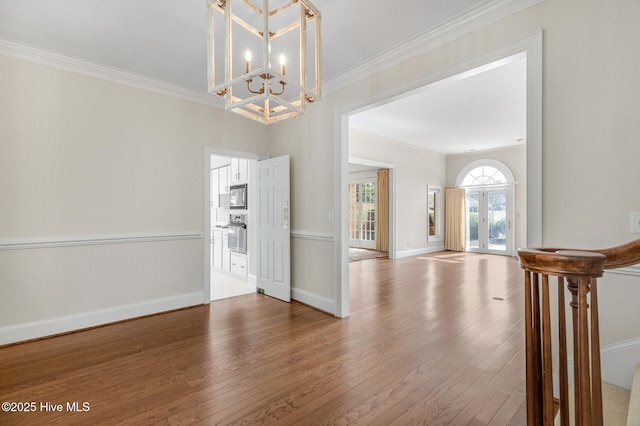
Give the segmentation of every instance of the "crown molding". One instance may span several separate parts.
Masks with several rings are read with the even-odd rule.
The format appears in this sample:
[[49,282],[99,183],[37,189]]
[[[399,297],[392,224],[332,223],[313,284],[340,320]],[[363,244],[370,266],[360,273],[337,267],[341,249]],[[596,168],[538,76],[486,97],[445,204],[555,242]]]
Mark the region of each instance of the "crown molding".
[[543,2],[545,0],[492,0],[481,6],[464,13],[421,35],[384,52],[374,58],[352,67],[329,80],[323,82],[323,93],[326,95],[344,88],[373,75],[393,67],[400,63],[425,53],[454,40],[469,34],[497,21]]
[[[467,12],[461,14],[447,22],[417,37],[388,50],[369,60],[352,67],[329,80],[323,82],[323,91],[325,95],[339,90],[363,79],[390,68],[402,62],[427,52],[497,21],[543,2],[545,0],[492,0]],[[186,88],[119,69],[93,63],[44,49],[0,38],[0,56],[4,56],[125,85],[131,87],[209,106],[223,107],[222,100],[209,94]]]
[[186,88],[119,69],[93,63],[51,51],[5,39],[0,38],[0,56],[3,56],[78,74],[96,78],[155,93],[214,107],[223,107],[223,103],[217,97],[191,89]]

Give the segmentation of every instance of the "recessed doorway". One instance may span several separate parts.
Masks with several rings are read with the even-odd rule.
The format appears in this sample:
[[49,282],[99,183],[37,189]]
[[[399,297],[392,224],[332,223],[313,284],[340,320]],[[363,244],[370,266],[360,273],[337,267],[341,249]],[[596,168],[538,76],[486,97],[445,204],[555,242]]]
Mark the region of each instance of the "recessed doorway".
[[210,185],[210,221],[211,225],[210,252],[210,268],[211,301],[248,294],[256,292],[255,276],[249,273],[250,260],[255,254],[249,236],[254,234],[251,213],[252,202],[248,199],[254,196],[250,191],[256,186],[251,184],[254,180],[255,160],[237,156],[215,155],[211,156]]
[[[341,130],[336,153],[341,191],[336,197],[336,205],[340,207],[342,214],[336,225],[336,233],[339,237],[337,256],[339,265],[338,278],[336,285],[337,303],[336,315],[342,317],[349,316],[349,302],[348,233],[347,218],[348,214],[347,191],[348,180],[347,167],[352,129],[350,127],[352,117],[364,111],[377,108],[420,91],[427,92],[445,82],[456,82],[511,62],[524,58],[526,62],[526,77],[524,107],[526,114],[524,145],[526,153],[526,191],[528,203],[520,211],[526,219],[526,228],[521,231],[528,244],[542,245],[542,155],[542,32],[538,32],[506,45],[462,61],[444,70],[427,74],[420,78],[387,91],[345,106],[336,116],[337,127]],[[396,128],[405,132],[410,132],[414,129],[404,121],[402,125],[396,124]],[[398,200],[399,215],[403,210],[402,201]],[[431,184],[438,185],[438,181],[428,181],[425,185]],[[380,119],[389,122],[388,116],[384,116]],[[466,122],[457,118],[456,123]],[[398,244],[404,245],[404,241],[398,240]],[[399,188],[403,185],[398,179]],[[398,176],[402,173],[398,168]],[[423,113],[423,119],[428,118]],[[401,233],[399,229],[397,239]]]

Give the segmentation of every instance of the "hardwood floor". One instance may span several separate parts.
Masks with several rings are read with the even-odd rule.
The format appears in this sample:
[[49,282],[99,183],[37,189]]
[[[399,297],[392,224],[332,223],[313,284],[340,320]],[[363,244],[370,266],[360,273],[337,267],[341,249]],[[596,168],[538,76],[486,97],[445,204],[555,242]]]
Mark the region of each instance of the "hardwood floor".
[[[397,260],[377,259],[351,263],[351,317],[340,320],[296,302],[288,304],[257,294],[237,297],[194,308],[144,318],[34,342],[0,348],[0,402],[36,402],[36,413],[0,413],[0,424],[251,424],[258,423],[307,425],[336,424],[519,425],[524,425],[524,373],[523,276],[514,258],[446,252]],[[87,403],[89,411],[67,412],[68,403]],[[62,412],[43,412],[41,403],[62,404]]]

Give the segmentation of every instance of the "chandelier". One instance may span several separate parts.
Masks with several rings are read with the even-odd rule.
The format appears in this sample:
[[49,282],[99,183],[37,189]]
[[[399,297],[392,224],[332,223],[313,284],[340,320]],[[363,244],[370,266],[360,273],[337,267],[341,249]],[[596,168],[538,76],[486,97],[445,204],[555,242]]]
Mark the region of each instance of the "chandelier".
[[224,98],[225,108],[247,117],[267,124],[304,114],[306,104],[320,99],[320,72],[321,68],[320,47],[320,13],[309,0],[208,0],[209,20],[208,61],[208,92]]

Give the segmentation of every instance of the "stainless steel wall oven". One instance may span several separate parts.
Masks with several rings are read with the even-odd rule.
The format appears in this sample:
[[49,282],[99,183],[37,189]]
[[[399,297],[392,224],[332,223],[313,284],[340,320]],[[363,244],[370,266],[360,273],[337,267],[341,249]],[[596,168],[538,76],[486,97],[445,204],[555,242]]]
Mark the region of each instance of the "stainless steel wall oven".
[[241,253],[247,253],[247,233],[246,216],[243,214],[230,214],[229,222],[227,227],[228,231],[228,246],[230,250]]

